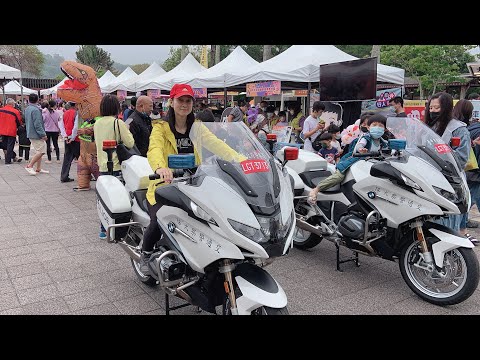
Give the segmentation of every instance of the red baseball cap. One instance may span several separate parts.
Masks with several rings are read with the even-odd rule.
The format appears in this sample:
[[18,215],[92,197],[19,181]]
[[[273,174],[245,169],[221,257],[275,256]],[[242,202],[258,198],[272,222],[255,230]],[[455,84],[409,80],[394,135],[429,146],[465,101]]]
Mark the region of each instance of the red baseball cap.
[[170,92],[170,98],[174,99],[183,96],[190,96],[194,99],[194,94],[193,90],[190,85],[186,84],[174,84]]

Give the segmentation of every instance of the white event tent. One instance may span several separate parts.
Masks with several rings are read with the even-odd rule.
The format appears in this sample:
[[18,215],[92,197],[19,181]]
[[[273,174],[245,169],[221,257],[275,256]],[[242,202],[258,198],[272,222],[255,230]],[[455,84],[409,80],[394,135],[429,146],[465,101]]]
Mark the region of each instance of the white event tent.
[[33,93],[37,94],[38,92],[35,90],[33,90],[20,85],[16,80],[12,80],[4,86],[4,90],[5,94],[10,95],[21,95],[21,88],[23,87],[23,94],[25,95],[29,95]]
[[194,74],[206,70],[190,53],[183,59],[183,61],[170,71],[155,78],[141,81],[137,84],[137,91],[152,89],[170,90],[174,83],[176,83],[172,80],[178,77],[189,76],[187,75]]
[[40,94],[43,95],[50,95],[56,93],[59,86],[63,85],[63,84],[67,79],[68,81],[68,77],[65,77],[63,80],[56,85],[50,88],[42,90],[40,90]]
[[133,79],[138,76],[130,67],[127,67],[116,79],[116,80],[104,87],[101,87],[101,92],[104,93],[111,93],[118,90],[128,90],[124,84],[129,80]]
[[19,79],[21,76],[21,71],[15,68],[9,66],[5,64],[0,63],[0,79]]
[[109,70],[108,70],[98,79],[98,83],[100,87],[100,88],[108,86],[110,84],[117,79],[115,75]]
[[190,74],[183,76],[173,78],[173,83],[187,83],[194,88],[224,88],[226,79],[228,74],[236,73],[241,70],[251,68],[260,64],[249,55],[238,45],[227,57],[217,64],[212,67],[194,74]]
[[134,92],[138,91],[137,87],[141,82],[151,81],[156,78],[166,73],[166,71],[162,68],[154,61],[149,67],[136,77],[134,77],[124,82],[124,84],[128,91]]
[[[225,87],[258,81],[269,80],[275,80],[297,82],[318,82],[320,77],[320,65],[353,60],[359,59],[344,52],[332,45],[293,45],[280,54],[253,67],[249,67],[241,69],[231,74],[227,74],[226,78]],[[404,85],[404,69],[378,64],[377,65],[377,81]]]

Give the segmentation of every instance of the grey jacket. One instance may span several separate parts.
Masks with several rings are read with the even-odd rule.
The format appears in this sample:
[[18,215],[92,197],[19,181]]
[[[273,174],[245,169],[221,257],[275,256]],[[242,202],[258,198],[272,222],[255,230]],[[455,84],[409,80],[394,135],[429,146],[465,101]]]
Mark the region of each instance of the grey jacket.
[[42,114],[40,109],[35,105],[30,104],[25,110],[25,119],[27,135],[28,139],[40,139],[46,135]]

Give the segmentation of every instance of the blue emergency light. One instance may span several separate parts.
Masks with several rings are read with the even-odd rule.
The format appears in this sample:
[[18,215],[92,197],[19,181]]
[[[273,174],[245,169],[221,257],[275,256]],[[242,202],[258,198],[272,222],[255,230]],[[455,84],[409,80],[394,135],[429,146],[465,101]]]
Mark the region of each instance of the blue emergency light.
[[402,139],[388,139],[389,147],[391,150],[404,150],[406,147],[406,140]]
[[195,155],[193,154],[180,154],[178,155],[169,155],[168,158],[168,168],[173,169],[191,169],[195,168]]

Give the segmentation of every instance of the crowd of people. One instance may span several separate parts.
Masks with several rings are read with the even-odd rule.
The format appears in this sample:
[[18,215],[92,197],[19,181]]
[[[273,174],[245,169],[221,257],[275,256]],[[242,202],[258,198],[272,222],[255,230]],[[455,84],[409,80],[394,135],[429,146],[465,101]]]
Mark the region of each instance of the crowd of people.
[[[136,147],[141,156],[147,157],[152,168],[160,177],[160,181],[170,181],[173,175],[166,165],[168,155],[175,153],[194,153],[195,149],[189,137],[189,131],[195,119],[210,123],[216,120],[212,110],[201,102],[195,106],[193,91],[189,85],[175,84],[171,91],[166,113],[158,109],[151,98],[144,95],[132,98],[129,106],[120,103],[115,95],[105,95],[100,102],[100,117],[85,120],[79,118],[75,103],[70,102],[65,104],[52,100],[40,103],[37,94],[29,95],[29,102],[23,114],[14,99],[7,99],[4,107],[0,108],[0,130],[2,148],[5,154],[5,164],[27,160],[25,169],[29,175],[49,174],[42,166],[43,154],[47,155],[47,165],[52,162],[54,152],[56,162],[60,163],[59,136],[64,140],[64,153],[60,181],[65,182],[75,181],[70,176],[71,163],[79,160],[81,143],[91,148],[85,152],[91,158],[81,160],[76,170],[80,181],[83,163],[96,170],[88,172],[86,184],[79,184],[74,190],[90,190],[89,181],[107,173],[107,155],[102,149],[103,140],[115,139],[129,148]],[[317,154],[336,166],[336,173],[321,181],[309,196],[316,198],[317,194],[342,181],[348,168],[359,159],[351,156],[354,150],[359,152],[374,151],[387,147],[389,135],[384,116],[370,112],[363,113],[355,124],[360,131],[347,142],[342,141],[341,128],[333,123],[327,124],[320,118],[325,110],[325,104],[319,101],[314,102],[308,117],[304,116],[298,103],[290,105],[287,113],[271,106],[264,100],[254,107],[245,101],[239,101],[226,118],[227,122],[244,122],[267,148],[266,135],[278,126],[290,126],[292,130],[292,142],[303,144],[303,149]],[[443,92],[431,96],[426,105],[425,123],[449,145],[452,137],[460,137],[460,145],[451,147],[464,169],[472,152],[477,162],[480,163],[480,123],[472,119],[473,105],[469,99],[460,100],[454,107],[452,95]],[[159,234],[155,218],[156,208],[153,190],[159,181],[152,181],[147,196],[152,225],[146,230],[142,260],[143,265],[151,251],[152,240]],[[458,230],[473,242],[479,242],[466,231],[467,227],[477,227],[477,223],[469,221],[467,213],[442,219],[443,223],[451,228]],[[467,169],[467,177],[473,203],[480,207],[480,169]],[[398,117],[406,117],[401,96],[390,99],[391,111]],[[113,153],[113,171],[118,175],[121,169],[116,153]],[[107,237],[103,226],[100,231],[100,238]],[[13,151],[17,141],[19,146],[19,156]],[[34,153],[30,160],[30,151],[33,147]]]

